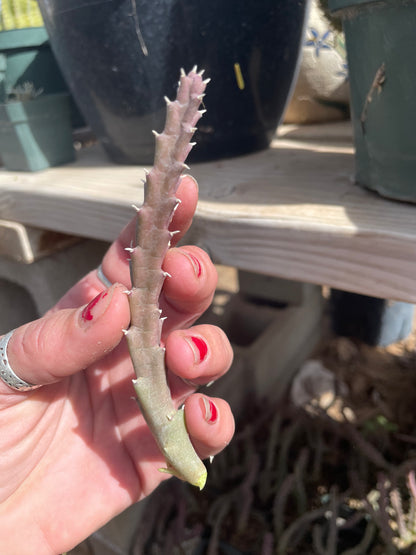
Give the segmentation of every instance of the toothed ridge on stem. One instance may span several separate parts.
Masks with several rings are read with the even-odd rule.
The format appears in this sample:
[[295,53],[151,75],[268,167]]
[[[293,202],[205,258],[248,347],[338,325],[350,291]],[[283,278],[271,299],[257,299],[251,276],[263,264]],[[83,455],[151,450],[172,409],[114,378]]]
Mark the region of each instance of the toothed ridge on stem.
[[179,203],[175,195],[184,169],[189,169],[185,162],[187,155],[193,146],[190,142],[198,121],[203,112],[199,108],[207,82],[202,79],[203,70],[198,73],[196,65],[188,75],[181,71],[176,99],[172,101],[166,98],[166,123],[162,133],[155,132],[155,155],[154,166],[146,175],[143,204],[137,215],[136,245],[131,251],[131,261],[130,266],[132,282],[132,288],[128,298],[130,304],[131,324],[126,337],[136,376],[133,382],[141,411],[166,460],[167,468],[160,471],[168,472],[202,489],[205,484],[207,473],[204,465],[195,452],[186,428],[184,412],[175,408],[169,390],[164,359],[166,351],[160,345],[163,322],[158,304],[160,294],[165,278],[171,276],[162,270],[162,263],[174,232],[170,232],[168,228],[175,210]]

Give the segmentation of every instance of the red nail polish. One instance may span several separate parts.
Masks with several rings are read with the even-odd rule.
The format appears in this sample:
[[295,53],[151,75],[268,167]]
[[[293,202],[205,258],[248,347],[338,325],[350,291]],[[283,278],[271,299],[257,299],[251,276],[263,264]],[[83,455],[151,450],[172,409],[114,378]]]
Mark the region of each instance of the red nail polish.
[[193,262],[197,277],[200,277],[202,273],[202,268],[200,263],[197,257],[192,254],[188,253],[190,257]]
[[202,412],[204,418],[208,423],[213,424],[218,420],[218,410],[216,406],[211,399],[205,397],[201,397],[200,404]]
[[218,417],[218,410],[215,404],[210,400],[209,401],[209,405],[211,414],[209,420],[207,420],[211,423],[215,423],[217,421]]
[[197,257],[191,253],[187,251],[181,251],[190,261],[193,267],[196,277],[200,277],[202,273],[202,267]]
[[196,347],[199,356],[195,358],[199,359],[195,361],[198,362],[202,362],[206,357],[208,353],[208,349],[207,345],[203,339],[199,337],[195,336],[191,336],[190,338],[194,347]]
[[99,316],[103,313],[103,310],[98,310],[97,304],[108,295],[108,291],[103,291],[92,299],[89,303],[83,310],[81,314],[81,318],[86,322],[91,321]]

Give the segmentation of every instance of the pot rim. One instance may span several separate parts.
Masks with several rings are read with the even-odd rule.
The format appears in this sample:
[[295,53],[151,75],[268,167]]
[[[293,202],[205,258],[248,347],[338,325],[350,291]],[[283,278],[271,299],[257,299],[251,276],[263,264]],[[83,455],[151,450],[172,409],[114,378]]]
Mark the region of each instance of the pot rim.
[[329,0],[328,4],[330,11],[335,13],[345,9],[363,6],[371,4],[376,4],[381,6],[387,4],[404,5],[410,2],[406,0],[351,0]]
[[21,48],[39,47],[50,41],[45,27],[30,27],[32,28],[13,29],[0,32],[0,51],[9,51]]

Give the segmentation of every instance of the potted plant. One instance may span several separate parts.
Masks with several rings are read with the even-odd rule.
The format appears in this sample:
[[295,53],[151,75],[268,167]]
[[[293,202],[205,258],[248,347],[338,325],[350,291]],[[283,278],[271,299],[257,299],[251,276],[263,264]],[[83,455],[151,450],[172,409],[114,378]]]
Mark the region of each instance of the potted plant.
[[65,93],[48,95],[43,95],[41,90],[37,90],[32,83],[27,83],[11,91],[6,102],[0,104],[0,155],[7,170],[28,171],[36,171],[69,162],[74,159],[69,103],[69,95]]
[[414,136],[416,125],[416,113],[414,106],[416,87],[416,75],[414,69],[416,14],[416,0],[329,0],[329,6],[335,16],[339,16],[342,20],[345,34],[350,81],[352,117],[356,152],[355,159],[356,164],[355,175],[357,183],[390,198],[416,202],[416,152]]
[[[68,93],[68,87],[51,49],[47,32],[44,26],[42,16],[36,0],[1,0],[0,5],[0,101],[5,102],[11,91],[27,82],[32,83],[35,88],[41,88],[45,94]],[[71,117],[73,127],[83,127],[85,123],[75,103],[71,97]]]
[[323,0],[311,0],[309,14],[302,51],[299,73],[296,85],[290,102],[286,110],[284,120],[288,124],[303,124],[320,123],[347,119],[349,115],[349,95],[348,74],[346,66],[346,58],[345,43],[342,31],[332,25],[332,21],[328,19]]
[[11,90],[27,82],[32,83],[35,88],[42,88],[45,93],[67,92],[66,84],[49,45],[48,37],[37,2],[33,0],[2,0],[0,7],[0,56],[4,69],[2,75],[2,94],[0,100],[4,101]]
[[212,79],[205,101],[207,113],[195,136],[198,147],[191,154],[191,161],[213,159],[241,154],[267,147],[281,118],[295,75],[303,29],[307,0],[265,0],[261,2],[221,1],[202,2],[171,0],[119,0],[73,0],[69,11],[61,0],[40,0],[39,4],[54,52],[73,95],[85,118],[113,161],[121,163],[152,163],[154,146],[151,129],[160,130],[163,125],[165,105],[164,96],[174,96],[180,67],[188,71],[195,65],[206,70],[205,76]]

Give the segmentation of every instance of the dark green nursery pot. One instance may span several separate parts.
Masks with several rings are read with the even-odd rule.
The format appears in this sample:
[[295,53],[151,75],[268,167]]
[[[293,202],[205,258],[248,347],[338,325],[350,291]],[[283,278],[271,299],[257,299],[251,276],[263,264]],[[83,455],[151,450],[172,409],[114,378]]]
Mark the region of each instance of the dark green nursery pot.
[[415,69],[416,47],[416,0],[385,0],[381,1],[357,0],[329,0],[329,5],[335,16],[342,18],[347,50],[351,95],[351,105],[356,153],[355,158],[355,176],[357,183],[390,198],[416,202],[416,142],[415,138],[416,120],[415,100],[416,96],[416,73]]

